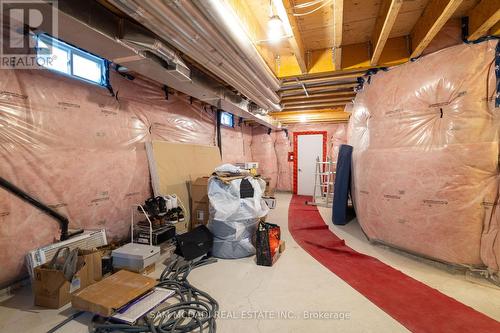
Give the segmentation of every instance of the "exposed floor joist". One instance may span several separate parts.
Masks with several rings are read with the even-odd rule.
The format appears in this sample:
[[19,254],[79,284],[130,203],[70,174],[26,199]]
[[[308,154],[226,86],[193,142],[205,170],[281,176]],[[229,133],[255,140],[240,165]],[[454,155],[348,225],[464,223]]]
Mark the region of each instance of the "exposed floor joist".
[[422,15],[417,22],[411,34],[412,45],[411,59],[420,56],[424,50],[453,14],[463,1],[464,0],[430,0],[425,9]]
[[343,111],[345,107],[341,106],[339,107],[333,107],[329,109],[325,110],[314,110],[305,112],[291,111],[285,111],[273,113],[273,117],[276,117],[282,124],[286,124],[297,123],[307,121],[308,123],[315,122],[327,122],[331,123],[340,122],[347,122],[349,118],[350,114]]
[[333,102],[317,103],[319,104],[314,103],[309,105],[298,105],[288,106],[283,109],[284,112],[289,111],[296,110],[300,110],[304,111],[322,109],[328,109],[337,106],[341,106],[345,105],[350,102],[352,101],[350,100],[344,100],[342,101],[337,102]]
[[371,65],[377,65],[392,28],[403,3],[403,0],[384,0],[381,6],[380,14],[377,19],[374,32],[372,37],[373,53],[371,59]]
[[355,92],[351,90],[352,91],[345,91],[325,93],[317,94],[309,96],[310,97],[304,96],[295,96],[285,97],[282,99],[282,103],[286,104],[287,103],[295,103],[304,101],[304,102],[308,103],[317,99],[326,99],[324,98],[332,99],[338,98],[347,99],[351,99],[355,97]]
[[289,43],[292,49],[300,69],[303,74],[307,73],[308,69],[305,59],[305,51],[300,33],[298,26],[297,20],[293,14],[293,6],[290,0],[274,0],[274,4],[279,14],[283,10],[287,15],[280,15],[280,17],[283,16],[283,23],[285,27],[286,32],[290,34]]
[[500,37],[500,21],[499,21],[490,29],[489,34],[490,35],[492,35]]
[[334,17],[333,26],[333,61],[335,70],[341,70],[342,48],[342,42],[343,20],[343,0],[333,0],[333,13]]
[[311,99],[303,100],[305,99],[294,101],[286,102],[282,103],[285,108],[288,108],[294,106],[305,105],[309,105],[313,103],[325,103],[338,102],[342,101],[343,102],[352,100],[354,97],[346,96],[348,97],[325,98],[315,99]]
[[500,21],[500,0],[481,0],[475,7],[468,12],[469,22],[469,36],[466,38],[470,41],[474,41],[487,34],[490,29],[498,22]]
[[[322,93],[326,92],[339,90],[348,88],[352,88],[356,87],[359,83],[349,83],[345,84],[338,84],[326,86],[314,87],[307,88],[308,95],[312,95],[316,93]],[[280,94],[281,97],[290,96],[302,95],[305,94],[302,88],[296,88],[298,89],[293,89],[282,92]]]

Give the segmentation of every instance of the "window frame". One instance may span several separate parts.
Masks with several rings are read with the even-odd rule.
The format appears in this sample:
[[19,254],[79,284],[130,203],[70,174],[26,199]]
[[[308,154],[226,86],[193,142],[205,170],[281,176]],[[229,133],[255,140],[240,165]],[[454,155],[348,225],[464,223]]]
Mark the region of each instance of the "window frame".
[[[35,36],[36,40],[36,48],[37,56],[45,56],[47,55],[39,52],[42,50],[37,43],[42,42],[51,47],[55,47],[68,53],[68,72],[63,72],[56,69],[40,65],[40,67],[55,73],[73,78],[95,85],[103,87],[108,87],[109,85],[108,79],[109,71],[108,65],[106,59],[100,57],[78,48],[47,34],[39,34]],[[100,69],[100,81],[98,82],[74,74],[74,65],[73,56],[77,55],[83,58],[91,61],[97,64]]]
[[[220,120],[221,125],[226,127],[233,128],[235,127],[235,119],[234,114],[225,111],[221,111],[221,122]],[[225,124],[222,120],[224,115],[230,115],[231,117],[231,125]]]

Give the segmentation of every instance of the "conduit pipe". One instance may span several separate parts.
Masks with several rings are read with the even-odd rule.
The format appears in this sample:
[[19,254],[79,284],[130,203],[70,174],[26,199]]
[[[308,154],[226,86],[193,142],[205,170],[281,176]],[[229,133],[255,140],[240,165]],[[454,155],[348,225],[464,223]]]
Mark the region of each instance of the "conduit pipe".
[[[156,9],[149,7],[150,1],[142,3],[140,7],[125,0],[127,4],[133,6],[127,13],[145,25],[145,26],[161,36],[164,36],[181,51],[191,56],[192,58],[212,71],[219,69],[225,69],[219,77],[224,80],[236,88],[240,90],[241,84],[228,74],[235,70],[228,67],[223,58],[212,47],[207,45],[203,40],[199,40],[199,35],[185,24],[176,16],[170,17],[164,15],[172,14],[168,8]],[[264,104],[265,108],[269,108],[268,104],[260,97],[256,91],[249,92],[248,90],[243,90],[246,96],[254,100],[258,103]],[[212,59],[208,59],[203,53],[208,54],[212,54]],[[169,24],[165,24],[161,22],[169,22]]]
[[226,8],[225,11],[220,8],[224,6],[224,3],[218,0],[194,0],[196,6],[208,17],[210,17],[220,33],[229,41],[231,41],[233,46],[240,54],[244,54],[249,63],[256,70],[257,74],[264,78],[271,88],[275,91],[280,88],[279,80],[278,80],[262,58],[255,46],[239,23],[233,12]]
[[[270,96],[275,96],[274,102],[279,104],[280,98],[275,94],[275,90],[271,89],[268,83],[263,81],[261,77],[254,72],[260,68],[262,68],[262,65],[257,67],[248,65],[236,50],[228,44],[228,41],[221,37],[219,32],[210,24],[199,10],[189,1],[183,2],[172,2],[168,4],[183,17],[185,21],[194,21],[195,22],[194,26],[197,32],[207,40],[209,40],[211,45],[213,46],[230,60],[233,66],[240,71],[250,73],[250,78],[252,83],[258,83],[266,92]],[[279,89],[279,82],[276,78],[275,81],[276,89]]]
[[[236,61],[239,63],[243,60],[238,55],[234,56],[234,51],[229,54],[225,54],[217,49],[217,45],[210,45],[211,41],[215,40],[216,36],[212,36],[202,30],[202,25],[190,18],[190,22],[184,22],[173,7],[167,7],[160,2],[151,0],[137,3],[137,0],[110,0],[116,6],[170,43],[178,49],[189,56],[238,90],[243,94],[265,109],[272,110],[280,110],[279,97],[275,92],[270,93],[269,89],[260,80],[250,81],[248,77],[255,77],[254,73],[246,68],[238,67]],[[199,37],[204,35],[204,39]]]

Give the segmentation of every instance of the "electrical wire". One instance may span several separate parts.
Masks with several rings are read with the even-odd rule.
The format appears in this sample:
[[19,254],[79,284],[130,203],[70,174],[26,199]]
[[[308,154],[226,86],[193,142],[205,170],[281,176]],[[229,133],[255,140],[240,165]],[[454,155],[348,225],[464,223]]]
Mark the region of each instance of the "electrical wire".
[[302,13],[293,13],[293,16],[303,16],[311,14],[332,3],[333,1],[334,0],[329,0],[312,10],[308,12]]
[[316,5],[317,4],[322,3],[328,0],[315,0],[306,3],[295,5],[294,8],[298,8],[300,9],[305,8]]
[[216,314],[219,308],[218,302],[207,293],[195,287],[188,282],[187,278],[189,274],[193,269],[213,263],[218,260],[205,257],[199,260],[187,261],[178,257],[169,263],[161,274],[157,287],[173,290],[174,294],[169,300],[175,299],[176,303],[167,302],[167,305],[162,304],[145,315],[143,319],[135,325],[120,324],[114,323],[107,319],[102,323],[94,323],[94,333],[124,332],[127,333],[144,332],[153,333],[172,333],[203,332],[216,333]]

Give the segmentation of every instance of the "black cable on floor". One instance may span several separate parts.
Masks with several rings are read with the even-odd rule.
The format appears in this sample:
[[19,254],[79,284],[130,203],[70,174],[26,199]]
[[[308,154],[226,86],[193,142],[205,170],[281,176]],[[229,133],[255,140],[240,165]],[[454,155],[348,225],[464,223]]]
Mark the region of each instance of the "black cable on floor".
[[216,262],[217,260],[213,258],[201,258],[203,259],[192,261],[185,261],[182,259],[177,259],[171,262],[164,270],[161,274],[157,287],[173,290],[174,294],[169,300],[176,299],[175,303],[164,306],[159,306],[145,315],[143,319],[135,325],[118,324],[107,320],[102,323],[94,323],[94,332],[99,333],[120,332],[131,333],[140,332],[163,333],[172,333],[203,332],[216,333],[216,314],[219,308],[218,302],[207,293],[195,287],[188,282],[187,278],[192,269]]

